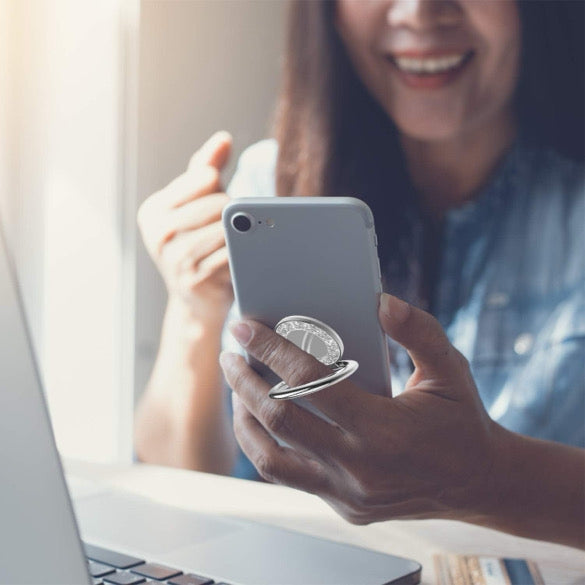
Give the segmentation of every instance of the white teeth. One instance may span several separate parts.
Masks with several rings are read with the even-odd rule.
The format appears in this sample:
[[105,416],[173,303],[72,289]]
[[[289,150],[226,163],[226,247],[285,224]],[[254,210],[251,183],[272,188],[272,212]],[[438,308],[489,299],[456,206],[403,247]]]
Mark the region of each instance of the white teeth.
[[425,73],[433,73],[444,72],[455,68],[460,65],[467,53],[455,55],[450,55],[438,58],[428,58],[422,59],[402,57],[395,57],[394,61],[399,68],[404,71],[418,74]]

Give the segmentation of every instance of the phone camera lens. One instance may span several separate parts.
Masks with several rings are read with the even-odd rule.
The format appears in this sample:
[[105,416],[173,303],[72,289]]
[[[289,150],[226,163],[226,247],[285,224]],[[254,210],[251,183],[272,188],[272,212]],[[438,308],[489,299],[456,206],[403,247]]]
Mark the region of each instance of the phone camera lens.
[[240,232],[245,232],[249,231],[252,225],[252,222],[250,218],[247,214],[240,213],[233,216],[232,220],[232,224],[235,229]]

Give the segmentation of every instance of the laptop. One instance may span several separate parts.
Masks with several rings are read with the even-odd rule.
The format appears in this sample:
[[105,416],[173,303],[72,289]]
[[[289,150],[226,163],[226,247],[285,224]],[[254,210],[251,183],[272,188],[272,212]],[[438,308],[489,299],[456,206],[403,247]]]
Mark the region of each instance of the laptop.
[[96,491],[91,497],[79,498],[73,507],[56,447],[14,270],[8,256],[5,239],[0,224],[0,583],[137,585],[144,583],[164,583],[171,585],[371,585],[420,583],[421,566],[417,562],[236,518],[202,514],[167,506],[146,498],[110,488]]

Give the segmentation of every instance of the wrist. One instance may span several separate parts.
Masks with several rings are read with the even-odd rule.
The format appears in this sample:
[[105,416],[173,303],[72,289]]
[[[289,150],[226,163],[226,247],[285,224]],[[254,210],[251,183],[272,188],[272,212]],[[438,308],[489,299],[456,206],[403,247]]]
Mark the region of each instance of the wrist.
[[490,452],[490,461],[483,484],[476,499],[476,512],[482,520],[480,524],[490,525],[500,517],[506,506],[510,504],[510,495],[514,488],[514,462],[518,460],[519,455],[517,451],[518,447],[517,435],[493,421],[492,438]]
[[470,523],[487,526],[493,522],[494,517],[498,516],[507,500],[509,486],[505,482],[510,476],[510,462],[514,460],[516,447],[514,439],[514,434],[490,419],[488,435],[487,447],[482,456],[479,470],[475,475],[474,480],[467,485],[458,507],[454,512],[454,519]]
[[[222,312],[203,315],[196,313],[181,299],[169,297],[165,313],[157,357],[151,380],[161,380],[161,384],[154,384],[155,387],[167,387],[169,378],[174,380],[174,385],[183,388],[201,387],[201,378],[206,380],[213,374],[220,375],[218,357],[221,350],[223,328],[227,315]],[[218,386],[222,382],[220,377],[212,385]],[[210,382],[205,382],[202,387],[206,388],[210,386]]]
[[550,441],[541,440],[510,431],[494,423],[493,463],[480,497],[476,499],[475,514],[467,516],[466,521],[528,538],[550,541],[585,549],[585,506],[583,498],[585,491],[585,457],[582,449]]

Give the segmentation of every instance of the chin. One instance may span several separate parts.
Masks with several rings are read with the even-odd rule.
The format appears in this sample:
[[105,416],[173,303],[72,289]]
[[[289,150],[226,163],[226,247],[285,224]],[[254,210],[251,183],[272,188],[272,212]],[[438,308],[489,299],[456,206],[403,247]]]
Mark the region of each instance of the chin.
[[461,108],[453,102],[448,108],[443,104],[434,104],[435,108],[427,104],[420,104],[417,108],[411,102],[410,107],[404,103],[402,108],[397,108],[395,103],[392,108],[386,106],[385,111],[394,122],[400,134],[421,141],[440,141],[452,139],[462,134],[466,126],[465,121],[466,116],[465,108]]
[[461,134],[461,126],[455,123],[451,124],[444,120],[426,120],[421,117],[420,119],[411,121],[411,123],[406,122],[396,123],[399,133],[412,139],[425,142],[442,141],[452,139]]

